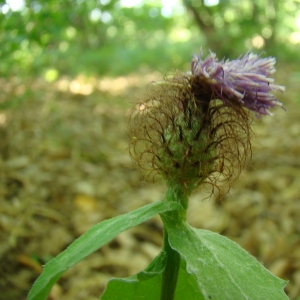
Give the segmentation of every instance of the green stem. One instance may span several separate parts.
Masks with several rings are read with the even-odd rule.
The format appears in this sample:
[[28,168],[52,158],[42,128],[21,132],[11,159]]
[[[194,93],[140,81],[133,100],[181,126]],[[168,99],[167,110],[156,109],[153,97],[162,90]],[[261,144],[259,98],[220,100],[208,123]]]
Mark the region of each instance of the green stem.
[[[162,275],[161,297],[159,298],[162,300],[173,300],[175,295],[176,288],[177,282],[180,266],[180,262],[181,258],[179,253],[172,248],[169,242],[168,232],[164,228],[164,250],[167,254],[167,261],[166,266]],[[177,184],[169,184],[165,197],[165,201],[178,202],[182,205],[183,209],[175,211],[164,213],[164,216],[171,218],[177,223],[183,222],[186,218],[186,211],[188,203],[188,196],[185,189],[183,185]]]
[[168,234],[166,230],[164,230],[164,250],[167,254],[167,262],[162,278],[161,295],[160,299],[163,300],[172,300],[174,299],[177,282],[179,272],[180,264],[180,257],[179,253],[173,250],[170,245],[168,239]]

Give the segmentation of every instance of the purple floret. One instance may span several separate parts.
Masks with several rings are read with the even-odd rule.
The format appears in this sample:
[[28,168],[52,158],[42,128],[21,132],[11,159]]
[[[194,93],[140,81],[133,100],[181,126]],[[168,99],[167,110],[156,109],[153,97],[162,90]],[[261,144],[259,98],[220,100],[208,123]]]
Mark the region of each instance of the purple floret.
[[199,78],[199,80],[203,79],[210,84],[214,92],[216,98],[222,100],[225,104],[229,104],[230,100],[235,99],[239,100],[246,108],[255,112],[259,115],[270,115],[269,107],[283,106],[274,95],[269,92],[275,91],[284,91],[285,87],[274,84],[274,79],[267,77],[276,71],[274,66],[276,62],[274,57],[261,58],[249,51],[244,57],[231,61],[218,60],[215,53],[211,52],[204,60],[201,60],[202,52],[201,48],[199,56],[194,55],[191,64],[192,75]]

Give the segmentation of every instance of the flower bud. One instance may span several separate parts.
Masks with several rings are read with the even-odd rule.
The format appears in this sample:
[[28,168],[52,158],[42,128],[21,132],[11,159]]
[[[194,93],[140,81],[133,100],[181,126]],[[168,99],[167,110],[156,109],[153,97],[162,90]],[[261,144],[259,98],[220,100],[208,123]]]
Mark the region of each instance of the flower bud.
[[212,92],[208,86],[195,84],[193,77],[185,74],[175,74],[174,78],[166,78],[161,82],[149,86],[148,94],[133,110],[130,119],[130,134],[132,138],[130,153],[146,177],[153,177],[158,174],[165,178],[168,185],[178,183],[182,185],[188,194],[202,183],[211,183],[214,188],[221,174],[226,181],[234,179],[235,169],[240,170],[245,163],[250,145],[250,134],[249,119],[240,106],[240,112],[235,109],[230,109],[221,102],[211,100]]
[[283,91],[284,87],[272,84],[273,79],[266,77],[275,71],[275,58],[260,59],[249,52],[242,58],[234,61],[218,62],[213,52],[203,62],[200,57],[194,56],[191,65],[192,73],[176,73],[148,86],[147,94],[131,112],[129,123],[129,130],[131,139],[130,154],[139,167],[143,176],[153,178],[157,175],[164,177],[169,186],[180,184],[188,194],[201,185],[207,183],[212,187],[212,193],[222,181],[228,183],[228,188],[239,175],[251,156],[251,144],[252,132],[251,128],[252,116],[251,112],[255,112],[257,116],[270,114],[269,108],[282,105],[269,91]]

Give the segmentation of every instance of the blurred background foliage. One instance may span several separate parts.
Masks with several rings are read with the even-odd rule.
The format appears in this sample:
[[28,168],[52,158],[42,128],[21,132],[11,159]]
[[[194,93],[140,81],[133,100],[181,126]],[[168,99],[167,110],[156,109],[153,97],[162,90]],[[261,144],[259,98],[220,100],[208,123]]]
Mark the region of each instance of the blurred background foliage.
[[187,68],[192,54],[198,52],[201,45],[206,49],[211,49],[221,57],[225,56],[233,58],[245,52],[250,48],[255,49],[257,53],[264,51],[269,55],[274,55],[280,60],[299,62],[300,26],[300,0],[270,0],[266,1],[254,0],[172,0],[53,0],[44,1],[36,0],[6,0],[0,4],[0,55],[1,59],[0,70],[2,77],[15,76],[24,77],[42,75],[47,81],[53,81],[62,75],[76,76],[80,73],[90,76],[109,75],[115,76],[127,74],[145,67],[163,72],[171,68]]

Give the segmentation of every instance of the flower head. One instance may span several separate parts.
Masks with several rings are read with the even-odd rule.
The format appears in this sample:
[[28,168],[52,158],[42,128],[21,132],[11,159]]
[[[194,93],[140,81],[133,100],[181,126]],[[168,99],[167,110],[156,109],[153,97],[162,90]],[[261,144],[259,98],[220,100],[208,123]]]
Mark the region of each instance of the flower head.
[[218,186],[217,182],[225,182],[231,185],[245,166],[251,153],[250,137],[252,136],[249,114],[238,102],[233,106],[228,106],[217,100],[211,100],[211,90],[207,84],[202,84],[198,87],[194,87],[193,76],[182,73],[177,73],[173,76],[165,77],[163,81],[149,85],[146,94],[132,111],[129,121],[129,129],[131,138],[130,153],[141,171],[142,175],[148,178],[153,178],[158,174],[165,178],[169,186],[175,183],[183,185],[188,194],[200,185],[207,184],[212,187],[212,193]]
[[282,105],[270,91],[284,91],[284,87],[274,84],[274,80],[268,77],[275,72],[275,58],[270,57],[263,59],[248,52],[244,57],[231,61],[218,61],[215,54],[211,52],[207,58],[201,60],[202,50],[199,57],[194,55],[191,65],[192,72],[186,73],[177,72],[171,76],[167,76],[161,81],[149,85],[146,94],[140,100],[139,104],[132,110],[129,121],[129,127],[131,142],[129,149],[132,156],[144,176],[149,177],[160,175],[166,180],[169,186],[178,184],[184,187],[186,193],[190,193],[201,185],[207,184],[212,187],[212,193],[219,188],[221,182],[228,184],[228,189],[246,166],[252,154],[251,142],[253,134],[251,127],[252,119],[251,111],[256,112],[257,116],[271,114],[268,109]]
[[257,116],[271,114],[268,108],[283,106],[271,92],[274,91],[284,91],[285,87],[274,84],[274,79],[267,77],[275,72],[274,66],[276,61],[274,57],[270,57],[262,59],[258,56],[253,54],[248,51],[244,57],[231,61],[218,60],[215,53],[211,52],[204,60],[201,59],[202,53],[202,48],[199,56],[194,56],[191,63],[191,67],[192,75],[200,81],[203,81],[209,84],[215,98],[222,100],[226,106],[229,102],[238,100],[244,107],[257,113]]

